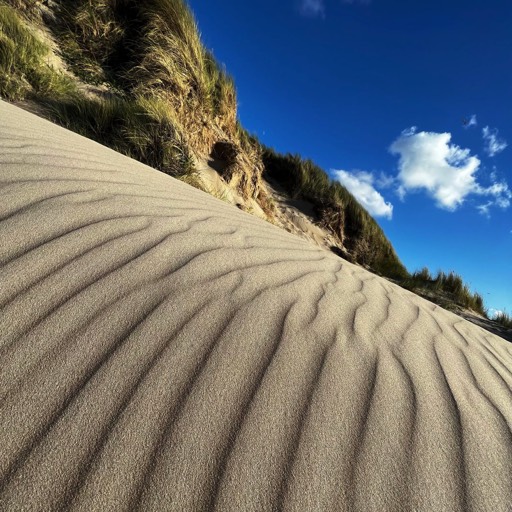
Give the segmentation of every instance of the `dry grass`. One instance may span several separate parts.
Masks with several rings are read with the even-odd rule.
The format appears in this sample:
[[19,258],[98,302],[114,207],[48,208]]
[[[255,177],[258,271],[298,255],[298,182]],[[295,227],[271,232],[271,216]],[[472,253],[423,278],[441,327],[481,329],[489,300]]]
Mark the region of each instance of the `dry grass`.
[[309,200],[316,205],[320,224],[331,231],[349,252],[354,261],[369,267],[380,274],[394,278],[404,278],[409,275],[378,224],[343,186],[336,182],[332,182],[324,171],[310,160],[305,160],[297,155],[281,155],[266,147],[263,153],[266,174],[281,184],[292,197]]
[[508,329],[512,329],[512,316],[505,312],[506,311],[501,312],[501,311],[497,313],[493,319],[495,321],[501,325]]
[[[53,120],[169,174],[188,176],[196,186],[201,186],[191,176],[189,156],[193,153],[209,155],[217,142],[227,140],[239,149],[241,155],[229,167],[229,185],[245,198],[259,198],[262,168],[260,146],[237,122],[236,90],[233,80],[202,43],[193,14],[184,0],[149,0],[143,3],[132,0],[60,0],[44,20],[58,43],[59,50],[70,70],[82,81],[94,88],[100,85],[109,93],[97,99],[82,95],[43,94],[45,103]],[[24,16],[33,11],[33,0],[9,0]],[[22,38],[14,37],[22,47],[31,47]],[[20,96],[15,90],[8,98]]]
[[166,104],[158,99],[138,98],[134,100],[111,97],[94,99],[78,96],[71,101],[47,101],[45,105],[50,118],[62,125],[110,147],[115,150],[145,163],[170,175],[177,177],[187,176],[190,180],[195,172],[192,157],[185,139]]
[[77,75],[87,82],[94,84],[105,83],[131,97],[141,97],[157,98],[168,103],[168,108],[174,112],[194,149],[207,154],[214,143],[221,135],[236,139],[236,91],[233,81],[202,43],[193,14],[184,0],[149,0],[145,2],[130,0],[63,0],[58,11],[57,24],[53,27],[64,56]]
[[71,94],[76,90],[73,83],[67,76],[51,67],[48,63],[49,48],[35,36],[30,28],[11,6],[0,5],[0,96],[11,101],[20,100],[30,95],[59,97]]
[[27,17],[39,3],[31,0],[10,0],[12,7],[0,7],[0,94],[10,100],[21,99],[34,91],[34,101],[42,103],[51,118],[69,128],[171,175],[184,178],[197,187],[201,186],[193,168],[192,155],[194,151],[209,153],[215,141],[231,133],[237,139],[236,94],[233,82],[202,44],[193,15],[183,0],[151,0],[141,3],[130,0],[63,0],[54,7],[53,15],[45,18],[58,43],[60,51],[70,69],[83,81],[94,86],[105,84],[109,92],[103,97],[94,97],[78,92],[76,87],[63,88],[72,81],[55,80],[65,76],[55,72],[44,61],[50,49],[34,37],[26,24],[14,10]]
[[[411,290],[423,290],[437,293],[440,299],[444,302],[448,299],[452,302],[464,308],[472,310],[486,317],[487,313],[482,296],[478,293],[472,293],[467,284],[464,283],[462,277],[454,272],[447,273],[440,271],[434,277],[426,266],[420,270],[415,272],[407,279],[399,284]],[[431,295],[431,299],[435,299],[435,295]]]
[[97,84],[108,82],[111,58],[122,42],[124,34],[124,28],[115,17],[115,10],[118,2],[111,0],[101,0],[77,1],[63,0],[60,4],[56,18],[56,22],[52,27],[59,41],[61,52],[75,74],[88,83]]

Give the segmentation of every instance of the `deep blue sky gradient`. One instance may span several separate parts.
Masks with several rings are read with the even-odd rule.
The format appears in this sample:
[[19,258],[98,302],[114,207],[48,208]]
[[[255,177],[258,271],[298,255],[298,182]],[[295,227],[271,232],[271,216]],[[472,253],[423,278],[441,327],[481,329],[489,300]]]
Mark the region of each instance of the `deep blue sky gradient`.
[[[362,170],[378,174],[397,175],[399,159],[387,150],[404,129],[416,125],[420,131],[452,133],[452,143],[468,149],[482,161],[477,177],[482,186],[489,186],[491,170],[512,187],[512,2],[503,0],[372,0],[368,3],[325,0],[324,16],[312,17],[301,15],[300,0],[218,1],[190,0],[205,43],[236,80],[239,102],[239,116],[244,126],[266,144],[282,152],[298,153],[313,160],[325,169]],[[377,219],[410,271],[427,264],[434,271],[440,268],[460,272],[473,289],[481,292],[489,308],[512,310],[512,209],[491,208],[489,218],[478,212],[476,206],[485,202],[485,198],[469,195],[461,207],[452,212],[438,208],[432,198],[422,191],[408,194],[402,203],[393,188],[378,190],[394,207],[392,220]],[[486,125],[499,130],[499,136],[509,142],[511,146],[492,158],[485,154],[481,128]],[[461,119],[476,113],[478,126],[464,129]]]

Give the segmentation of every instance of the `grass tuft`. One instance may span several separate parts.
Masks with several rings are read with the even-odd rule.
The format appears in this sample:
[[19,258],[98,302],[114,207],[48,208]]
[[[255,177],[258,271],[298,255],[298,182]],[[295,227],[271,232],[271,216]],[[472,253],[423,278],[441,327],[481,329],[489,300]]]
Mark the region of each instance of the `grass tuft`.
[[174,110],[181,125],[188,135],[190,143],[197,149],[208,154],[221,129],[225,135],[236,137],[236,92],[233,80],[217,62],[212,53],[203,46],[193,14],[184,0],[148,0],[142,3],[131,0],[61,0],[54,30],[65,58],[75,73],[88,83],[95,85],[104,83],[123,91],[125,95],[133,97],[156,97],[169,103],[169,107]]
[[408,276],[407,270],[400,261],[379,225],[357,201],[348,190],[339,183],[331,181],[325,172],[310,160],[306,160],[297,155],[283,155],[265,147],[262,155],[265,168],[264,174],[280,183],[293,198],[307,199],[316,205],[321,224],[335,235],[352,256],[353,260],[368,267],[385,276],[400,279]]
[[[420,270],[415,272],[407,279],[400,283],[403,287],[413,290],[417,290],[437,293],[443,302],[450,301],[464,308],[472,310],[486,317],[487,313],[482,296],[478,293],[472,293],[469,288],[463,281],[462,277],[453,271],[447,274],[440,270],[434,277],[426,266]],[[435,295],[430,297],[435,300]]]
[[95,98],[77,97],[68,102],[64,101],[49,101],[44,104],[51,119],[72,130],[97,141],[119,152],[145,163],[174,177],[192,176],[195,172],[192,156],[189,147],[167,105],[157,98],[124,99],[113,96],[104,98]]
[[512,329],[512,316],[505,312],[505,311],[501,311],[497,313],[493,319],[495,321],[501,325],[508,329]]
[[26,24],[10,6],[0,5],[0,96],[11,101],[21,100],[32,93],[45,96],[61,96],[72,93],[76,88],[70,79],[62,73],[55,70],[46,62],[49,54],[49,48],[35,36]]
[[[2,75],[0,94],[12,99],[21,99],[31,91],[36,92],[54,121],[171,175],[185,177],[194,186],[201,186],[193,168],[192,152],[209,155],[218,140],[231,140],[235,146],[241,145],[242,134],[236,119],[236,90],[232,79],[202,44],[193,14],[184,0],[149,0],[142,2],[131,0],[60,0],[51,7],[44,20],[58,43],[59,50],[71,71],[88,86],[79,90],[57,90],[59,75],[43,63],[50,50],[33,37],[12,8],[2,8],[2,13],[9,23],[2,23],[2,34],[8,34],[0,41],[5,71]],[[243,137],[247,154],[232,171],[241,175],[234,181],[248,197],[258,193],[246,171],[256,169],[259,154],[253,141],[248,137]],[[8,0],[26,18],[41,3],[36,0]],[[14,50],[20,46],[27,55]]]

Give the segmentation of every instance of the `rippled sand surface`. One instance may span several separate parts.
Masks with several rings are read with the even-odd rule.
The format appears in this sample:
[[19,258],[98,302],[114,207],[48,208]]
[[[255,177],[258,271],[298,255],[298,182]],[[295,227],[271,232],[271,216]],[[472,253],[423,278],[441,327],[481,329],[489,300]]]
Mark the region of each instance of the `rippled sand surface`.
[[0,102],[0,509],[10,511],[131,511],[376,511],[512,511],[512,345],[425,300],[335,256],[167,176],[10,105]]

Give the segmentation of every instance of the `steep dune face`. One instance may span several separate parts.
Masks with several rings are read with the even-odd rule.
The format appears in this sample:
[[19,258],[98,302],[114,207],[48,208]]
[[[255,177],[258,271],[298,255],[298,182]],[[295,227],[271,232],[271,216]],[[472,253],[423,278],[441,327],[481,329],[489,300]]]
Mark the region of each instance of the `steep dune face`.
[[5,103],[0,103],[0,308],[0,510],[195,510],[498,511],[509,512],[512,499],[512,346],[501,339],[364,270],[165,175]]

